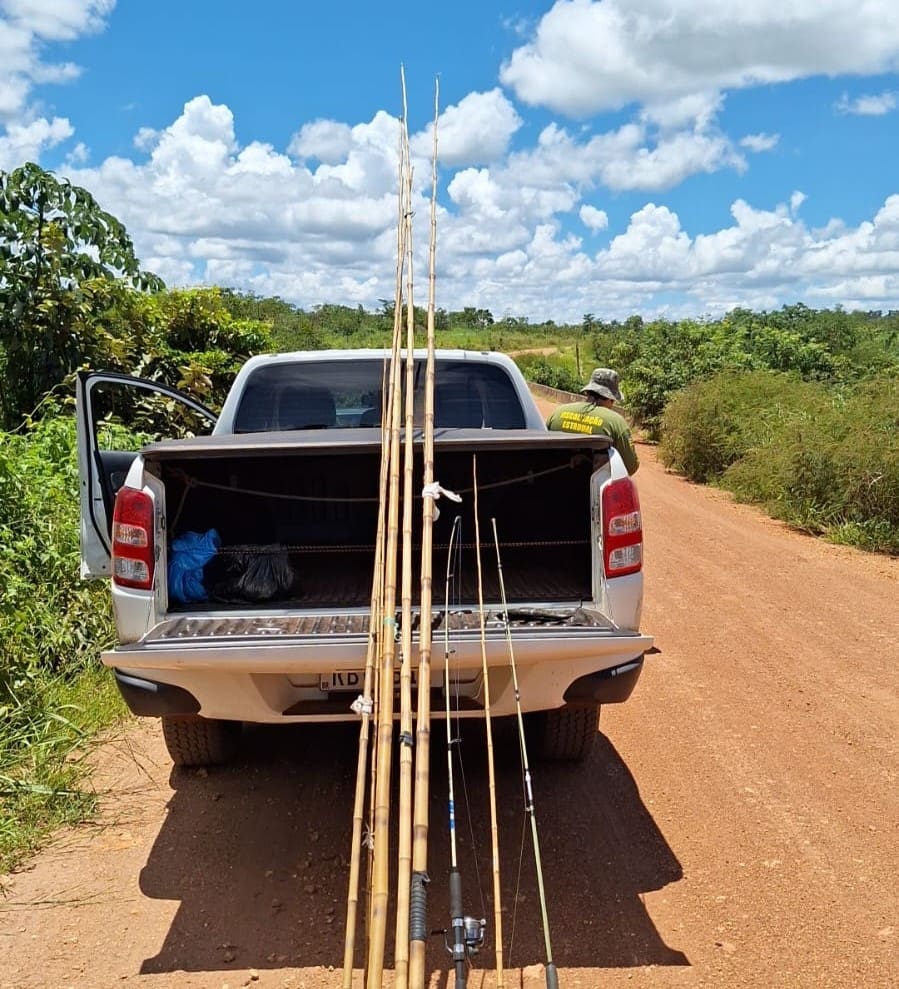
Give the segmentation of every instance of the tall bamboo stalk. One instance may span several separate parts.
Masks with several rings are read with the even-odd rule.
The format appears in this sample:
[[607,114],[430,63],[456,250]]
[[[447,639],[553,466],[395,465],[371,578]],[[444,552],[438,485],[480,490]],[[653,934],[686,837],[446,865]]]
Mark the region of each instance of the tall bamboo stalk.
[[[399,391],[401,377],[394,371],[391,378],[395,381],[390,422],[388,499],[383,606],[383,631],[379,661],[380,680],[374,808],[374,843],[367,976],[367,989],[382,989],[389,887],[389,838],[391,767],[394,700],[395,620],[399,515],[400,459],[400,435],[401,415]],[[396,338],[401,332],[402,322],[401,275],[398,279],[398,296],[395,306],[394,332]],[[399,364],[395,353],[392,363]]]
[[[352,989],[353,971],[358,909],[358,897],[362,847],[362,832],[364,821],[365,785],[370,739],[371,718],[377,714],[366,705],[362,709],[355,787],[345,937],[343,989]],[[386,500],[388,472],[388,430],[381,429],[381,457],[379,481],[379,499],[370,610],[369,631],[362,698],[371,701],[377,688],[376,661],[382,629],[382,606],[385,542]],[[386,422],[391,414],[393,388],[388,389],[388,373],[382,378],[382,422]]]
[[414,332],[412,232],[412,168],[409,154],[405,76],[401,72],[403,89],[405,184],[406,199],[405,226],[406,248],[406,301],[405,420],[404,427],[401,618],[400,719],[398,872],[394,963],[395,967],[395,989],[407,989],[408,979],[410,887],[411,883],[413,734],[412,705],[412,514],[413,500]]
[[[430,691],[432,639],[432,587],[434,499],[426,496],[423,500],[419,644],[417,728],[415,762],[412,869],[423,888],[427,880],[429,816],[428,811],[431,710]],[[429,260],[429,292],[427,318],[427,355],[425,389],[423,483],[426,489],[434,481],[434,426],[436,247],[437,151],[437,130],[439,111],[439,79],[435,83],[435,100],[430,217]],[[427,926],[422,929],[411,932],[409,980],[410,989],[424,989]]]
[[[401,315],[403,266],[405,261],[405,226],[403,220],[405,208],[405,189],[403,179],[404,130],[401,125],[398,130],[397,160],[399,164],[398,177],[394,319],[390,357],[386,374],[382,378],[382,413],[381,422],[382,458],[389,464],[391,427],[393,420],[394,400],[398,398],[402,331]],[[373,820],[371,820],[368,845],[368,907],[366,917],[366,960],[364,985],[367,981],[369,947],[371,939],[372,896],[374,862]],[[369,801],[370,815],[374,814],[376,802],[378,751],[379,736],[376,731],[372,744],[369,789]],[[380,665],[384,654],[381,650],[377,655],[373,688],[374,716],[376,724],[379,720],[380,686]],[[386,616],[384,605],[385,590],[383,576],[384,563],[382,562],[381,597],[379,601],[380,619],[379,635],[383,635],[386,627],[383,620]]]
[[495,926],[496,985],[500,989],[504,988],[502,923],[497,806],[489,679],[486,648],[486,622],[484,605],[478,505],[477,457],[473,455],[474,518],[481,648],[487,748],[491,823],[493,885],[494,894]]

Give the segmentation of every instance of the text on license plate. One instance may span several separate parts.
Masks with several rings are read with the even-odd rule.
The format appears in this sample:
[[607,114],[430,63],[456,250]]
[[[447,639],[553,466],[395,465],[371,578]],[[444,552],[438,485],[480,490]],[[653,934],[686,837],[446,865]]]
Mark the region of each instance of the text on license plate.
[[[336,672],[324,673],[320,675],[320,690],[324,692],[349,691],[361,691],[364,685],[364,671],[338,671]],[[394,686],[397,691],[400,686],[400,669],[394,669]],[[412,669],[412,687],[417,683],[416,671]]]

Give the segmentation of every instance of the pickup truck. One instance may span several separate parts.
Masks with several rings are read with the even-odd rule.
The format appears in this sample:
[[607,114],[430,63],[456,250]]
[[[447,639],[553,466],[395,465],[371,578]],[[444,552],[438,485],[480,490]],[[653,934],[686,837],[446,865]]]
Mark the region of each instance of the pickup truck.
[[[80,460],[82,577],[110,579],[118,643],[102,656],[133,714],[160,718],[168,750],[176,766],[223,763],[235,753],[243,724],[354,721],[368,639],[378,497],[383,383],[388,351],[347,349],[254,356],[240,369],[218,416],[187,395],[159,383],[110,372],[81,372],[77,385],[76,411]],[[638,630],[642,604],[642,527],[637,490],[608,438],[548,431],[518,367],[498,353],[439,350],[435,376],[435,479],[463,497],[458,506],[446,501],[433,530],[433,711],[444,712],[443,653],[452,665],[452,705],[462,718],[483,716],[484,689],[473,509],[473,462],[476,457],[490,697],[493,716],[515,714],[506,621],[511,629],[523,708],[538,751],[546,758],[583,759],[596,736],[600,705],[625,701],[635,686],[652,639]],[[111,422],[121,410],[141,408],[154,395],[175,431],[194,415],[208,434],[148,442],[139,452],[110,448]],[[415,351],[416,442],[420,451],[426,354]],[[507,601],[502,609],[490,518],[496,518]],[[452,567],[447,564],[454,517],[460,517]],[[418,510],[414,570],[419,571],[421,514]],[[205,549],[200,563],[184,547]]]

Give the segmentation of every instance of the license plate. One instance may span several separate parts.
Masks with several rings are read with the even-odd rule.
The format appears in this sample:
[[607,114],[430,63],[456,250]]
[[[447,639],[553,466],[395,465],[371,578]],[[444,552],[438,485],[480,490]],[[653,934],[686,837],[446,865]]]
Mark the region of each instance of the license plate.
[[[364,684],[364,671],[336,671],[320,675],[320,688],[321,692],[362,691]],[[394,669],[394,688],[398,691],[400,687],[400,669]],[[417,680],[416,671],[412,669],[412,687],[416,686]]]

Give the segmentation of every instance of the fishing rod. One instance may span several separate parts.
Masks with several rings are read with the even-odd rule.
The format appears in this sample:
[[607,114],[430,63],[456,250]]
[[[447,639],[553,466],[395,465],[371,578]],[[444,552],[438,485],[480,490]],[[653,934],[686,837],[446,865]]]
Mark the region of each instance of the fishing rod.
[[400,699],[399,814],[397,897],[394,957],[395,989],[407,989],[410,939],[409,919],[412,864],[412,792],[413,752],[412,679],[412,526],[414,446],[413,440],[414,410],[414,326],[411,188],[412,176],[409,148],[405,76],[401,68],[403,99],[403,158],[406,166],[404,176],[406,209],[404,218],[406,252],[406,316],[405,394],[403,452],[401,630]]
[[424,989],[427,928],[428,845],[430,769],[432,611],[433,543],[433,524],[437,514],[434,493],[435,296],[436,278],[437,136],[439,112],[439,78],[435,83],[429,243],[429,284],[427,318],[427,353],[425,373],[422,534],[420,578],[418,692],[413,809],[413,835],[409,938],[409,989]]
[[447,947],[452,957],[455,974],[455,989],[466,989],[467,979],[467,968],[470,955],[475,954],[483,943],[486,921],[466,916],[463,905],[461,874],[458,865],[456,828],[453,753],[453,745],[459,741],[453,738],[450,700],[452,691],[450,674],[449,617],[449,589],[455,574],[452,568],[454,547],[461,524],[461,516],[456,516],[450,535],[446,573],[444,617],[444,681],[448,798],[448,818],[450,842],[450,861],[449,880],[450,930],[452,934],[452,946],[447,941]]
[[[389,472],[387,508],[385,568],[381,614],[383,626],[379,641],[379,689],[376,752],[374,767],[372,878],[371,883],[366,981],[367,989],[382,989],[389,888],[389,836],[394,700],[394,666],[396,647],[396,624],[395,615],[397,582],[400,476],[401,377],[398,372],[399,354],[397,347],[392,354],[390,439],[388,446]],[[405,224],[400,222],[398,231],[397,294],[394,316],[394,340],[400,336],[402,325],[402,271],[405,243]],[[401,190],[403,216],[408,208]],[[401,175],[406,175],[404,160]]]
[[525,797],[525,808],[530,821],[536,867],[536,871],[546,953],[545,976],[547,989],[559,989],[558,976],[552,953],[548,915],[532,785],[528,756],[518,677],[508,611],[496,518],[491,518],[497,561],[497,566],[502,608],[502,615],[507,639],[516,707]]
[[489,674],[486,647],[486,619],[484,603],[478,504],[477,455],[473,453],[473,499],[479,611],[486,737],[490,804],[495,927],[496,989],[504,989],[502,929],[501,897],[497,806]]
[[[354,701],[352,708],[361,718],[355,787],[345,934],[343,989],[352,989],[362,849],[368,850],[368,874],[366,886],[371,896],[372,856],[371,825],[363,840],[365,780],[369,766],[369,750],[372,746],[371,723],[378,718],[379,661],[383,651],[382,639],[385,632],[383,604],[385,574],[387,503],[391,436],[387,424],[392,422],[399,370],[400,326],[395,320],[390,360],[386,361],[382,378],[381,419],[381,449],[377,524],[368,638],[362,694]],[[402,189],[398,203],[397,250],[397,294],[401,287],[403,230],[401,223],[402,213]],[[370,769],[371,807],[374,803],[376,775],[376,750],[372,750]],[[366,919],[367,936],[370,928],[370,903]]]

